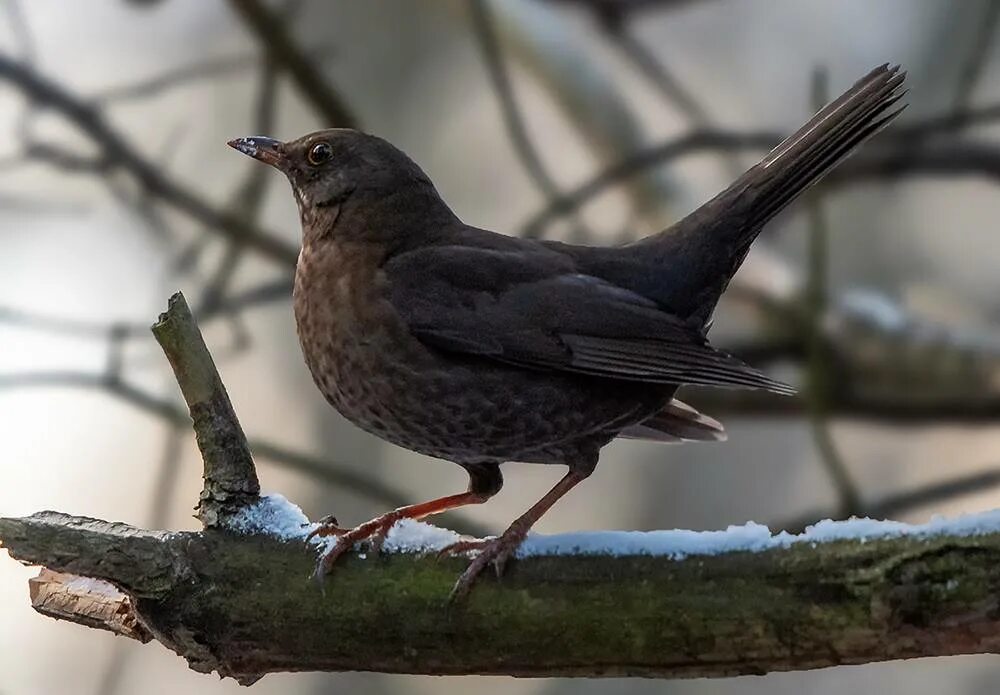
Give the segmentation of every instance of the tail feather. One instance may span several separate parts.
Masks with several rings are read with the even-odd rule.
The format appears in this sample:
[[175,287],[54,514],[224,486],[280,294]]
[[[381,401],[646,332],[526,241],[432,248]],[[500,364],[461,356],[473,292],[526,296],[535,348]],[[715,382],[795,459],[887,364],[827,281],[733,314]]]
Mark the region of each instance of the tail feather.
[[898,91],[906,76],[898,67],[883,65],[872,71],[839,97],[823,108],[802,127],[772,150],[762,161],[750,169],[725,190],[670,228],[626,247],[625,251],[653,264],[683,268],[663,276],[658,286],[646,288],[644,295],[655,297],[679,315],[696,322],[706,323],[722,293],[764,225],[863,143],[892,121],[905,107],[893,108],[905,93]]
[[883,128],[904,109],[890,110],[905,95],[896,91],[906,77],[897,67],[880,66],[859,81],[843,95],[819,111],[810,121],[780,144],[755,167],[748,171],[733,187],[740,186],[744,180],[757,183],[752,213],[748,220],[748,231],[757,230],[810,186],[819,180],[862,143]]
[[727,438],[722,424],[681,401],[673,399],[666,407],[646,420],[623,430],[618,436],[622,438],[647,440],[672,443],[686,441],[723,441]]

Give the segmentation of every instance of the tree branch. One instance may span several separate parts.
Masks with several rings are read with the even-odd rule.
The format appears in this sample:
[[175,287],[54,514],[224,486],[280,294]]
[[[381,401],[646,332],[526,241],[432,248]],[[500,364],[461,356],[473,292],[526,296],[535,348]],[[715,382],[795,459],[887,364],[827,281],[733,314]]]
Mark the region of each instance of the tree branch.
[[294,39],[280,14],[271,10],[258,0],[230,0],[230,6],[245,24],[257,37],[274,62],[286,70],[294,82],[304,100],[311,105],[326,122],[325,127],[340,127],[357,128],[358,121],[345,102],[333,88],[309,56]]
[[297,542],[214,531],[161,534],[49,512],[22,519],[0,519],[0,540],[17,560],[112,582],[133,600],[136,615],[158,640],[185,658],[196,672],[216,671],[248,685],[267,672],[294,670],[372,670],[404,673],[680,677],[752,674],[913,657],[1000,651],[1000,623],[995,614],[995,595],[1000,586],[1000,534],[794,544],[787,548],[676,560],[663,556],[618,557],[570,555],[521,559],[501,581],[483,580],[463,606],[449,610],[445,599],[461,563],[396,553],[378,560],[350,557],[339,566],[325,594],[306,581],[312,561]]
[[206,527],[217,526],[258,498],[260,488],[249,446],[213,360],[182,294],[178,293],[170,298],[167,310],[152,328],[153,333],[168,358],[189,409],[204,464],[204,486],[198,506],[198,516]]
[[[502,52],[491,9],[487,0],[473,0],[469,5],[472,24],[493,89],[496,95],[507,134],[522,165],[529,177],[547,199],[551,201],[560,197],[560,191],[555,179],[545,165],[529,134],[525,121],[517,102]],[[579,243],[593,242],[594,234],[583,222],[577,214],[572,213],[572,241]]]
[[[1000,537],[994,516],[958,525],[863,537],[830,533],[801,538],[758,536],[754,527],[711,547],[690,542],[690,531],[676,550],[608,545],[570,553],[545,551],[545,538],[500,581],[484,579],[464,605],[449,607],[446,598],[463,561],[402,552],[434,548],[436,541],[405,544],[378,559],[354,554],[339,564],[325,593],[308,581],[313,559],[302,550],[305,519],[282,500],[256,497],[256,476],[244,437],[204,343],[182,298],[176,294],[154,331],[170,361],[193,416],[205,464],[206,490],[202,496],[203,532],[167,533],[54,512],[0,521],[0,542],[15,559],[47,568],[32,584],[33,607],[44,614],[144,640],[151,636],[186,659],[193,670],[230,676],[248,685],[270,671],[355,670],[441,674],[503,674],[533,676],[723,676],[922,656],[1000,651],[1000,623],[994,610],[1000,583]],[[578,549],[585,539],[550,539]],[[678,560],[677,552],[709,554]],[[217,505],[243,501],[240,511]]]
[[[887,131],[870,147],[860,152],[834,170],[826,180],[827,185],[842,185],[874,178],[892,179],[904,176],[939,176],[972,175],[995,179],[1000,177],[1000,150],[987,143],[950,143],[947,148],[913,150],[912,145],[919,140],[958,129],[995,120],[1000,114],[1000,107],[988,107],[981,110],[962,112]],[[620,183],[647,170],[699,152],[717,152],[768,151],[783,139],[778,133],[769,131],[752,131],[742,132],[708,129],[695,131],[644,149],[626,157],[598,172],[588,180],[567,191],[559,198],[551,200],[522,225],[521,236],[542,236],[548,226],[564,215],[570,214],[594,198]]]
[[6,81],[20,89],[29,100],[41,107],[52,108],[70,121],[100,147],[102,161],[121,168],[129,173],[145,190],[171,206],[203,224],[211,231],[239,242],[288,267],[293,267],[297,256],[297,250],[295,246],[229,212],[218,210],[194,191],[184,188],[138,152],[107,121],[99,110],[73,96],[61,86],[44,78],[29,67],[0,53],[0,81]]

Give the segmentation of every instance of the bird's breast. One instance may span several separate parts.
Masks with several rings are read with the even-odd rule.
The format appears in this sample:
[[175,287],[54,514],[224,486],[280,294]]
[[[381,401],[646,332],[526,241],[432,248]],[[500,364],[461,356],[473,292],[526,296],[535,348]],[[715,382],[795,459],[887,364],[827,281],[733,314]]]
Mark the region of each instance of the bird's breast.
[[617,423],[645,408],[641,399],[636,400],[635,388],[562,374],[525,370],[495,362],[446,354],[427,347],[414,337],[389,300],[387,282],[379,268],[381,259],[376,250],[330,244],[305,247],[300,255],[295,277],[294,308],[301,348],[314,380],[325,397],[340,413],[359,427],[388,441],[419,452],[458,462],[504,461],[563,462],[582,446],[592,446],[593,439],[609,440]]
[[408,401],[428,392],[435,368],[433,355],[413,337],[388,300],[386,281],[379,269],[380,255],[378,249],[330,244],[303,247],[298,260],[293,297],[296,322],[302,352],[315,382],[328,401],[343,415],[362,428],[393,441],[403,439],[409,424],[400,413],[415,412],[417,408],[407,408]]

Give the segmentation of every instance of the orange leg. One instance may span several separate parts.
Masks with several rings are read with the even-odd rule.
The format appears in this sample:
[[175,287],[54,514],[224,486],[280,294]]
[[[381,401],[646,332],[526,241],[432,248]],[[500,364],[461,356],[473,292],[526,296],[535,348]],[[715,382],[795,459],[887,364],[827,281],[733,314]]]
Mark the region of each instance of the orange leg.
[[344,529],[336,526],[336,519],[330,524],[325,523],[309,534],[308,540],[316,536],[337,535],[338,542],[321,556],[316,569],[316,578],[320,579],[330,572],[338,558],[353,547],[359,541],[370,540],[374,551],[380,550],[386,536],[391,528],[401,519],[421,519],[466,505],[483,503],[489,498],[477,492],[467,492],[443,497],[419,504],[404,506],[381,515],[352,529]]
[[492,564],[498,576],[502,573],[505,565],[523,541],[531,527],[563,496],[588,476],[590,471],[570,470],[559,482],[534,505],[511,524],[505,532],[496,538],[479,540],[466,540],[460,541],[443,550],[442,553],[459,552],[477,548],[481,550],[454,585],[449,598],[453,601],[461,600],[467,595],[475,580],[488,565]]
[[377,552],[381,547],[388,532],[401,519],[421,519],[467,505],[484,503],[501,489],[502,481],[499,466],[495,464],[469,464],[464,466],[471,477],[468,491],[417,504],[404,506],[383,514],[352,529],[341,529],[333,517],[326,517],[318,528],[308,535],[307,541],[316,536],[338,536],[337,542],[319,557],[314,576],[319,581],[328,574],[339,557],[353,548],[356,543],[367,539],[371,541],[373,550]]

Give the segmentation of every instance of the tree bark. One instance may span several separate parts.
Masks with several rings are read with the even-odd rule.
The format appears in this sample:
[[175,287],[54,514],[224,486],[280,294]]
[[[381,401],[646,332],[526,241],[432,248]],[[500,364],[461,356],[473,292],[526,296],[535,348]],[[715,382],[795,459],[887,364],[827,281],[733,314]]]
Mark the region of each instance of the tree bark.
[[[450,607],[447,595],[464,561],[407,554],[344,558],[322,590],[308,579],[314,561],[301,542],[214,530],[167,534],[48,512],[26,518],[0,520],[0,539],[16,560],[111,582],[125,593],[138,624],[200,672],[214,671],[249,684],[270,671],[357,670],[431,674],[501,674],[521,676],[593,676],[696,677],[757,674],[914,657],[991,652],[1000,650],[1000,536],[915,538],[795,544],[786,549],[687,558],[562,555],[515,560],[503,578],[481,580],[465,604]],[[86,615],[76,621],[95,626]]]

